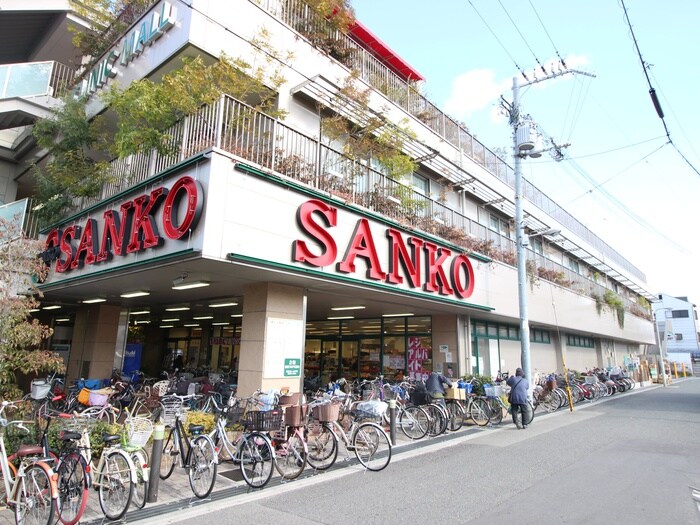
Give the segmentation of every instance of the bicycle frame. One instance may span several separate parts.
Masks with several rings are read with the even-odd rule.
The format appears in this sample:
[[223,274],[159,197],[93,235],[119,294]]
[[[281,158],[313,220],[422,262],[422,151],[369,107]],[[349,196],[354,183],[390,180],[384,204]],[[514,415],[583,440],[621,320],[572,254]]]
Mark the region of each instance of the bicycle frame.
[[[187,435],[179,415],[177,415],[175,419],[175,426],[170,430],[177,443],[178,453],[176,457],[180,459],[182,468],[186,468],[191,466],[190,463],[192,448],[191,441]],[[185,454],[185,449],[184,444],[187,448],[187,452]]]
[[[14,508],[18,503],[18,493],[24,488],[25,478],[25,470],[28,465],[36,464],[46,472],[50,481],[51,498],[54,504],[58,497],[58,491],[55,474],[49,465],[42,461],[37,461],[22,457],[16,475],[12,471],[9,464],[5,442],[5,428],[9,423],[5,420],[0,427],[0,469],[2,470],[5,493],[5,498],[7,505]],[[23,422],[10,422],[22,427]],[[3,419],[1,414],[0,410],[0,419]]]

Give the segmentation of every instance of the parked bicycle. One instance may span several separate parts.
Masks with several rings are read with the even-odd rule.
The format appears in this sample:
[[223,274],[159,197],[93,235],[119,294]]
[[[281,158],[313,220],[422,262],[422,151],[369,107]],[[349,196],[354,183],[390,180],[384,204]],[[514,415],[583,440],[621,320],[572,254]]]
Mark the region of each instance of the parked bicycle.
[[23,446],[16,452],[19,459],[19,466],[15,468],[9,463],[5,441],[5,434],[8,427],[16,427],[22,431],[29,432],[25,425],[32,423],[19,420],[13,421],[6,419],[8,411],[15,407],[15,403],[3,400],[0,406],[0,471],[2,475],[2,486],[3,490],[2,499],[3,504],[14,510],[15,518],[17,525],[53,525],[54,513],[55,509],[58,505],[58,491],[53,470],[46,462],[40,459],[43,455],[43,450],[41,446]]
[[218,459],[214,444],[209,436],[203,433],[204,425],[189,425],[189,433],[194,437],[190,438],[183,424],[185,413],[183,402],[190,396],[169,396],[163,400],[164,414],[163,422],[170,427],[163,444],[159,474],[161,479],[168,479],[177,465],[186,470],[193,493],[198,498],[206,498],[212,491],[216,478]]
[[245,416],[248,411],[248,403],[241,407],[234,406],[235,398],[230,398],[230,402],[222,407],[217,404],[215,398],[211,397],[210,401],[213,405],[213,410],[216,415],[216,422],[214,430],[209,434],[217,453],[219,462],[230,462],[239,465],[241,474],[246,483],[253,488],[262,488],[270,481],[273,472],[275,459],[273,447],[270,438],[265,432],[253,430],[246,428],[233,442],[228,435],[227,426],[238,424],[245,420]]
[[[317,469],[321,470],[329,468],[336,462],[341,440],[345,448],[347,457],[352,450],[357,459],[367,469],[373,471],[383,470],[390,462],[392,453],[392,447],[389,437],[381,426],[374,422],[381,414],[364,412],[357,409],[350,398],[346,397],[342,402],[344,406],[341,411],[341,402],[337,400],[329,403],[312,404],[313,419],[307,430],[314,438],[307,438],[310,444],[308,459],[310,465]],[[342,425],[338,420],[342,413]]]

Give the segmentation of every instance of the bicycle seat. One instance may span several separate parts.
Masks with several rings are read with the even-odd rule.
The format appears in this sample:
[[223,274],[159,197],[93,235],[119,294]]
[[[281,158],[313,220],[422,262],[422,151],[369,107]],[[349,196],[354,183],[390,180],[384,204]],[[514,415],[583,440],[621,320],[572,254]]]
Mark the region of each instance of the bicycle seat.
[[43,454],[43,447],[36,445],[21,445],[17,452],[17,456],[30,456]]
[[194,435],[199,434],[201,434],[204,430],[204,425],[190,425],[189,428],[189,432]]
[[81,433],[73,431],[65,431],[61,433],[60,438],[63,441],[76,441],[80,439],[81,437]]
[[121,440],[121,436],[120,435],[110,434],[103,434],[102,438],[105,443],[113,443]]

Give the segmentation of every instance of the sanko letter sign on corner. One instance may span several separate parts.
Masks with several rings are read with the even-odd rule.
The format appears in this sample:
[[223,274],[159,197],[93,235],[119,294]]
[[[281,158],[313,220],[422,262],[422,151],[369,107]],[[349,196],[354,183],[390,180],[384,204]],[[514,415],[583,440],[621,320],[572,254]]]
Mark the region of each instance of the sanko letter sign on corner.
[[335,264],[335,273],[349,275],[356,275],[356,259],[362,259],[366,268],[366,279],[387,284],[458,299],[470,298],[474,290],[474,270],[467,255],[453,251],[428,240],[412,235],[408,235],[393,227],[384,228],[383,239],[378,235],[376,225],[373,231],[370,221],[363,217],[357,219],[346,245],[345,253],[338,263],[338,238],[345,235],[335,231],[334,227],[339,226],[338,208],[319,200],[313,199],[302,203],[297,210],[297,226],[313,243],[298,239],[292,243],[292,261],[318,268],[331,267]]
[[162,247],[166,242],[188,238],[196,226],[202,213],[204,196],[201,184],[189,176],[181,176],[170,188],[159,186],[147,193],[121,203],[118,207],[104,210],[98,220],[98,213],[69,225],[52,229],[47,235],[44,251],[39,255],[49,267],[55,263],[54,273],[58,275],[93,265],[98,265],[134,254]]
[[126,66],[137,57],[150,45],[161,36],[175,24],[175,14],[173,6],[168,2],[162,2],[143,18],[139,24],[122,39],[119,45],[115,46],[92,68],[77,88],[77,96],[87,96],[91,95],[117,75],[117,65]]

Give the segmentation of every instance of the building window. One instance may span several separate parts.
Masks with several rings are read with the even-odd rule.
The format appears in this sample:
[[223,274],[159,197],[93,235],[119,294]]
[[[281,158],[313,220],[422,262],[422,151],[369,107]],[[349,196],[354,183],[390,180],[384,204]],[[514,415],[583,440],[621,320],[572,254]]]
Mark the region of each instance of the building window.
[[689,318],[689,312],[686,310],[673,310],[672,313],[672,318]]
[[683,334],[681,333],[676,333],[675,336],[675,340],[677,340],[678,341],[683,340]]
[[530,238],[530,246],[533,251],[538,254],[543,255],[544,255],[543,244],[542,238],[539,235],[538,237],[534,237]]
[[428,179],[420,175],[413,173],[412,178],[412,186],[418,191],[424,195],[429,195],[430,191],[430,185]]
[[578,274],[580,274],[580,270],[579,263],[578,261],[570,257],[566,256],[565,259],[565,263],[567,267],[568,268],[574,272]]
[[511,238],[510,227],[509,222],[505,220],[494,214],[490,214],[489,219],[491,229],[496,231],[500,234],[507,238]]
[[530,342],[544,343],[549,344],[550,342],[550,335],[549,331],[545,330],[537,329],[531,329],[530,334]]
[[592,337],[582,336],[567,334],[567,346],[577,347],[594,348],[594,341]]

